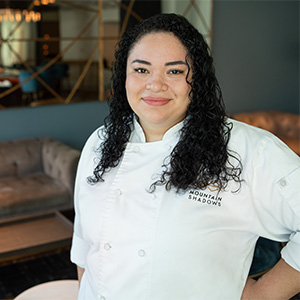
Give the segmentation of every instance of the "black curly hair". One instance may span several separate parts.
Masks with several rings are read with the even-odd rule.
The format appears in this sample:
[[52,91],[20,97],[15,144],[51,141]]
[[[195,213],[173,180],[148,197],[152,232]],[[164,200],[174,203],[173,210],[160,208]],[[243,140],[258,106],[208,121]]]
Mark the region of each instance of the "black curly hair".
[[[122,157],[123,152],[130,137],[134,113],[128,103],[125,86],[127,59],[130,52],[138,41],[147,34],[161,32],[174,34],[181,42],[187,50],[186,62],[192,70],[192,80],[188,84],[192,87],[189,96],[191,101],[188,108],[179,141],[170,155],[169,164],[164,164],[160,179],[151,185],[152,192],[159,185],[164,185],[167,190],[174,188],[178,191],[193,188],[205,189],[210,184],[218,186],[219,190],[225,189],[230,179],[241,183],[240,177],[242,166],[239,158],[227,149],[228,142],[232,125],[227,122],[223,100],[220,88],[216,78],[211,55],[208,47],[201,34],[182,16],[174,14],[159,14],[144,20],[129,31],[125,32],[118,44],[115,54],[115,61],[113,66],[112,87],[112,96],[110,100],[110,114],[105,120],[105,139],[100,148],[100,160],[93,173],[88,179],[90,183],[104,181],[103,174],[118,165]],[[237,162],[235,164],[229,163],[229,156]]]

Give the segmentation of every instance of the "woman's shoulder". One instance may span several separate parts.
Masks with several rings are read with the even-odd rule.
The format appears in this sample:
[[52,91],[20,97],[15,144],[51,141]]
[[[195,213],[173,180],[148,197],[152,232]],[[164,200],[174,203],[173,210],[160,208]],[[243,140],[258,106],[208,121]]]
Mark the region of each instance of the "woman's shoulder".
[[251,145],[256,146],[262,142],[268,140],[274,140],[274,141],[278,139],[275,135],[268,131],[245,123],[243,122],[228,118],[226,123],[231,125],[229,126],[233,129],[231,129],[230,136],[230,143],[235,144],[237,144],[241,146],[245,143],[247,143],[247,147]]
[[293,157],[294,159],[299,160],[299,157],[282,141],[276,136],[272,133],[266,130],[247,124],[243,122],[228,118],[227,120],[227,124],[231,124],[232,129],[231,129],[229,141],[228,148],[238,153],[242,156],[253,157],[262,154],[265,156],[271,153],[276,153],[282,157],[283,156]]
[[270,132],[264,129],[248,124],[244,122],[229,118],[227,118],[226,122],[227,124],[231,124],[232,129],[232,133],[233,137],[242,135],[243,137],[246,133],[246,135],[255,135],[255,137],[259,138],[267,136],[272,136],[274,135]]
[[104,140],[105,134],[105,129],[104,125],[100,127],[99,127],[95,130],[92,133],[88,138],[86,141],[82,150],[82,155],[85,155],[92,152],[94,153],[100,148],[101,144]]
[[92,133],[86,141],[81,153],[81,155],[78,167],[78,173],[83,174],[91,172],[91,170],[95,167],[95,163],[99,157],[99,152],[102,141],[103,143],[104,137],[104,133],[105,129],[104,126],[102,126],[93,131]]
[[90,136],[88,138],[84,146],[84,148],[93,146],[98,145],[100,145],[102,141],[103,142],[105,135],[105,129],[104,125],[102,125],[92,132]]

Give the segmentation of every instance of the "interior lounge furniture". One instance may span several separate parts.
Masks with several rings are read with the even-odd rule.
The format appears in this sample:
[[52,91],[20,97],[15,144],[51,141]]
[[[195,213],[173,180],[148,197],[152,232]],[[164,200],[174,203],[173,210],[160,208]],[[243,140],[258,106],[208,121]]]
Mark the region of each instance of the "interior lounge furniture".
[[300,115],[296,114],[289,113],[277,111],[257,111],[255,112],[247,112],[232,114],[232,118],[269,131],[276,135],[292,149],[296,154],[300,155]]
[[[19,71],[18,80],[22,85],[21,87],[23,104],[29,104],[34,101],[36,102],[40,99],[50,98],[52,95],[46,87],[36,78],[29,79],[32,75],[31,71],[25,70]],[[51,88],[57,91],[61,89],[61,83],[63,79],[68,77],[68,65],[63,63],[59,63],[51,66],[42,71],[38,76],[41,79]],[[33,66],[32,69],[34,72],[38,71],[45,66],[46,62],[38,66]],[[23,84],[21,83],[26,82]]]
[[19,217],[4,221],[0,221],[0,266],[4,266],[16,262],[21,262],[25,259],[37,258],[46,254],[57,253],[64,249],[69,249],[71,243],[73,231],[73,223],[58,211],[48,212],[49,213],[34,214],[30,216]]
[[73,210],[73,191],[76,171],[80,153],[81,152],[57,140],[47,137],[34,138],[0,142],[0,233],[1,237],[0,244],[0,263],[59,249],[70,246],[73,224],[59,212]]
[[[7,93],[11,88],[19,83],[19,70],[15,70],[5,69],[0,67],[0,95],[4,93]],[[6,94],[4,97],[3,94],[0,98],[0,110],[2,107],[2,109],[13,106],[18,106],[22,105],[22,94],[21,89],[18,89],[14,91],[14,92]]]
[[52,138],[45,137],[34,138],[0,142],[0,220],[36,213],[58,210],[69,209],[73,207],[73,192],[76,170],[80,152],[61,142]]
[[38,89],[39,87],[38,82],[36,78],[32,78],[31,80],[27,79],[31,76],[32,76],[32,73],[27,70],[21,70],[19,74],[19,81],[22,85],[21,86],[22,94],[22,98],[23,104],[27,104],[25,103],[30,102],[33,100],[37,100],[38,98]]
[[76,300],[78,296],[78,280],[59,280],[57,281],[47,282],[33,287],[23,292],[17,296],[14,300]]
[[18,78],[21,69],[19,68],[14,68],[16,67],[11,68],[3,67],[0,66],[0,81],[8,80],[12,85],[15,85],[19,83],[19,76]]
[[[49,67],[43,71],[40,75],[40,76],[51,88],[55,88],[55,89],[59,88],[60,82],[62,79],[68,77],[68,65],[63,63],[58,63]],[[39,65],[41,66],[36,67],[36,70],[38,70],[43,67],[44,67],[44,64]],[[41,84],[39,89],[43,90],[44,88]]]

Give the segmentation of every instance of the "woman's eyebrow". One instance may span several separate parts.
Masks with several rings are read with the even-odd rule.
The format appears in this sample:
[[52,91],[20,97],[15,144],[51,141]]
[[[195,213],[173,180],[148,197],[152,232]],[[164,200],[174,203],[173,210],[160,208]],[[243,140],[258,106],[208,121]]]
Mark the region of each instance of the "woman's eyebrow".
[[[179,60],[180,61],[173,61],[165,63],[165,66],[180,65],[187,65],[187,63],[183,61]],[[132,61],[132,65],[134,63],[139,63],[149,65],[151,65],[151,63],[147,61],[138,59],[136,59]]]
[[183,61],[173,61],[165,63],[165,67],[166,66],[179,65],[177,64],[182,65],[187,65],[187,63]]
[[149,65],[151,65],[151,63],[147,61],[143,60],[137,59],[135,60],[133,60],[132,63],[139,63]]

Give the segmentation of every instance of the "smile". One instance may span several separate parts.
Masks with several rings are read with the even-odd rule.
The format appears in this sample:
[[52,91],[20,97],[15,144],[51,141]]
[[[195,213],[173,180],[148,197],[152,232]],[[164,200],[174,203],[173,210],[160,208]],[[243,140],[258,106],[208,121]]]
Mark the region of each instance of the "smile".
[[147,104],[153,106],[162,106],[167,104],[170,100],[171,99],[160,97],[143,97],[142,100]]

